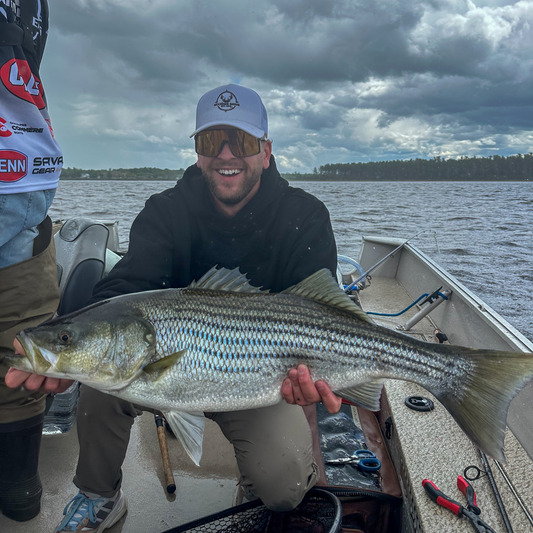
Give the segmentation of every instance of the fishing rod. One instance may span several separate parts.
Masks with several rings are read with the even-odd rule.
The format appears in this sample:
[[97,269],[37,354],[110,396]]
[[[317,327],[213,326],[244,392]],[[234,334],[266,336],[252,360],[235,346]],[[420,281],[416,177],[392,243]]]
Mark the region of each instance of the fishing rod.
[[347,292],[368,275],[377,268],[384,262],[394,255],[397,252],[401,249],[409,242],[417,237],[421,234],[427,232],[433,232],[437,246],[437,252],[440,253],[438,247],[438,243],[436,237],[436,231],[426,229],[419,232],[405,241],[370,268],[358,278],[345,288],[343,292]]
[[503,521],[508,533],[513,533],[513,529],[511,524],[502,499],[496,483],[495,479],[490,466],[487,459],[486,455],[482,451],[478,449],[486,475],[487,475],[495,498],[502,517]]
[[526,506],[524,502],[505,471],[499,461],[495,460],[495,463],[508,485],[511,491],[525,514],[527,519],[533,528],[533,517]]
[[157,429],[158,438],[162,459],[167,493],[171,494],[175,492],[176,488],[173,472],[171,467],[167,442],[165,432],[165,418],[158,414],[154,414],[155,422]]

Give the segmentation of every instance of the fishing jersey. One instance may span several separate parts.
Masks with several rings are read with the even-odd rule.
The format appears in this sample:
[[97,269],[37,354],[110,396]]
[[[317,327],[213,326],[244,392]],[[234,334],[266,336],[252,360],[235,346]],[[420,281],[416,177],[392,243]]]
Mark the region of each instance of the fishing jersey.
[[24,192],[56,188],[63,163],[62,152],[55,138],[47,108],[45,95],[39,73],[39,68],[44,50],[48,31],[48,7],[47,0],[0,0],[0,194]]
[[198,280],[213,266],[235,269],[246,275],[253,286],[278,292],[296,284],[322,268],[327,268],[336,276],[337,258],[335,241],[328,211],[325,205],[315,197],[301,189],[292,187],[281,177],[271,156],[269,168],[263,171],[259,191],[234,217],[228,218],[217,211],[212,196],[199,168],[192,164],[174,187],[151,197],[132,224],[128,253],[95,288],[90,303],[122,294],[173,287],[186,287],[194,280]]

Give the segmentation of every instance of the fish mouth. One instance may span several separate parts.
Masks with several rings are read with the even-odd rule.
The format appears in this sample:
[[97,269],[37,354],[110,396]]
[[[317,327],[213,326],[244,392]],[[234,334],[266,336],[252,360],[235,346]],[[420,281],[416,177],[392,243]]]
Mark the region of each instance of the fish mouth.
[[12,367],[26,372],[32,373],[34,372],[33,367],[29,359],[21,354],[9,352],[9,355],[5,355],[3,360],[8,367]]
[[16,335],[16,338],[20,343],[25,353],[26,357],[21,354],[16,353],[15,356],[11,357],[11,361],[14,365],[18,369],[41,374],[54,367],[57,362],[57,356],[44,348],[39,348],[24,331],[22,331]]

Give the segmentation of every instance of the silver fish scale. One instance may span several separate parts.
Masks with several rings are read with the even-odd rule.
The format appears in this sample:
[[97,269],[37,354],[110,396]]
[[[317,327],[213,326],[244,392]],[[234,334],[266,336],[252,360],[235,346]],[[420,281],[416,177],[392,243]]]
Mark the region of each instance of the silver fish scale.
[[136,389],[136,402],[143,404],[138,394],[144,394],[145,405],[151,405],[149,396],[157,394],[157,404],[161,409],[161,402],[165,400],[170,408],[222,411],[229,409],[261,407],[279,402],[281,383],[290,369],[303,362],[309,366],[315,379],[327,378],[329,384],[335,390],[351,387],[358,383],[382,377],[398,378],[424,382],[436,389],[444,378],[452,381],[470,370],[460,361],[452,361],[411,338],[396,332],[358,320],[351,313],[310,300],[283,294],[244,294],[198,289],[167,289],[163,305],[160,293],[152,299],[149,295],[134,304],[154,326],[157,333],[157,348],[154,360],[185,350],[185,354],[158,382],[156,387],[146,387],[138,380],[129,386]]

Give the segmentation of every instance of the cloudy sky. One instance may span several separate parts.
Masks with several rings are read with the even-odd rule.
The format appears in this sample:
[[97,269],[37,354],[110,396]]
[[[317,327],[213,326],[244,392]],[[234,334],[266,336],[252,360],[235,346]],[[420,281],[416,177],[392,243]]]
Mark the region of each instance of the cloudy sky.
[[527,153],[533,150],[533,0],[512,1],[498,0],[266,0],[50,0],[51,27],[41,73],[57,138],[63,147],[66,167],[101,168],[158,167],[176,169],[195,162],[192,139],[196,102],[204,92],[230,81],[254,88],[262,97],[269,115],[270,133],[279,167],[286,172],[305,172],[326,163],[399,159]]

